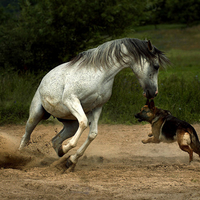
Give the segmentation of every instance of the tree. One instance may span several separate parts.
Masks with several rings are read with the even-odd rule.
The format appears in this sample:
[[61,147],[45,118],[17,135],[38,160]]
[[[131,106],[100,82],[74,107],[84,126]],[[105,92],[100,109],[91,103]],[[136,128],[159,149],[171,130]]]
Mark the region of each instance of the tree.
[[167,22],[168,20],[168,10],[166,8],[166,0],[147,0],[146,3],[145,9],[146,15],[147,18],[142,22],[140,23],[147,24],[154,24],[156,26],[158,24],[162,24],[160,23]]
[[186,23],[188,26],[196,21],[200,21],[200,17],[199,13],[200,9],[200,0],[166,0],[166,7],[168,11],[168,16],[170,20],[181,23]]
[[193,25],[191,24],[199,23],[200,19],[199,11],[200,9],[200,0],[146,0],[144,5],[145,9],[144,9],[146,18],[141,18],[140,24],[142,25],[149,24],[153,24],[155,25],[163,23],[184,23],[188,25]]
[[[134,24],[137,24],[141,15],[143,8],[142,2],[138,0],[96,0],[92,1],[82,0],[83,1],[75,0],[72,1],[68,0],[20,0],[20,15],[17,15],[15,19],[6,25],[6,26],[12,29],[5,28],[5,33],[0,39],[0,54],[2,54],[5,62],[0,62],[5,66],[6,63],[16,69],[22,70],[27,69],[36,70],[48,70],[61,63],[69,60],[79,52],[98,45],[106,40],[114,38],[121,35],[126,29]],[[5,44],[1,47],[1,42]]]

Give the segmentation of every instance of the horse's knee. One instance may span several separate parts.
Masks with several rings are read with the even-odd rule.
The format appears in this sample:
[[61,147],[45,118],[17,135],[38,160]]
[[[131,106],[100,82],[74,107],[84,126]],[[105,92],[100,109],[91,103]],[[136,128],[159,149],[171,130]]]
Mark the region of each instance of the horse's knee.
[[90,141],[94,140],[96,138],[97,134],[97,132],[91,132],[90,134],[89,132],[88,138]]
[[75,148],[77,146],[77,142],[73,140],[70,140],[69,143],[71,148]]
[[79,128],[82,128],[80,129],[85,130],[87,128],[88,124],[88,119],[86,117],[85,119],[79,122]]

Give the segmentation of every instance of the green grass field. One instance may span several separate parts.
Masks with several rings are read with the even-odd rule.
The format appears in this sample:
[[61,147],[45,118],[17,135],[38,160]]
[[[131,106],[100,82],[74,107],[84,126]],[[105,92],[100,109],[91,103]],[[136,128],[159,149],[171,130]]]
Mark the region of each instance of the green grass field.
[[[196,123],[200,122],[200,105],[199,101],[200,97],[200,32],[200,26],[190,27],[188,28],[181,24],[177,25],[160,25],[156,27],[152,26],[139,27],[129,31],[122,37],[127,37],[143,39],[150,39],[153,44],[159,49],[164,51],[171,61],[172,65],[164,69],[160,69],[159,76],[159,93],[155,100],[156,106],[161,108],[170,110],[174,116],[192,123]],[[33,96],[40,81],[44,74],[36,76],[30,73],[20,75],[19,73],[0,71],[0,124],[11,123],[25,123],[27,119],[29,107]],[[113,93],[110,101],[105,104],[100,121],[102,123],[118,123],[133,124],[138,122],[134,117],[134,114],[137,113],[146,101],[142,94],[142,90],[135,76],[130,69],[126,69],[119,73],[116,77],[113,89]]]
[[[153,26],[140,27],[130,31],[125,37],[144,39],[150,39],[153,44],[167,55],[172,63],[172,65],[164,69],[160,69],[159,76],[159,93],[155,100],[156,106],[161,108],[170,110],[174,116],[192,123],[196,123],[200,122],[200,102],[199,104],[200,95],[200,26],[186,28],[185,25],[163,25],[161,26],[157,26],[157,29]],[[102,120],[103,122],[122,123],[130,124],[138,122],[136,120],[133,115],[145,104],[145,100],[142,96],[142,89],[137,85],[135,89],[122,84],[118,79],[121,79],[125,73],[128,80],[134,84],[138,84],[138,82],[130,70],[129,72],[123,71],[116,77],[112,98],[106,105],[105,113],[108,112],[108,114],[103,114]],[[115,90],[115,88],[123,88],[122,92]],[[126,96],[126,101],[121,100],[121,96]],[[115,100],[118,98],[120,99],[119,101]],[[129,94],[131,90],[133,93]]]

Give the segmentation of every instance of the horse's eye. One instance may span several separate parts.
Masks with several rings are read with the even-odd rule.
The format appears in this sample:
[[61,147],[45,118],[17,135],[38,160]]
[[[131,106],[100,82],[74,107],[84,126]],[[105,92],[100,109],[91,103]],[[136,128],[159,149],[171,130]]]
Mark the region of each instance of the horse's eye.
[[159,69],[159,65],[157,64],[153,65],[153,66],[157,71]]

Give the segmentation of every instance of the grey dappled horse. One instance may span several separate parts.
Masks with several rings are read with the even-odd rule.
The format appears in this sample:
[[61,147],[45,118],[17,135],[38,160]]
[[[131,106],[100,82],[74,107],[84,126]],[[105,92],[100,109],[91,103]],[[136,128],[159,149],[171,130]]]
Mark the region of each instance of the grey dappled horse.
[[[77,145],[77,143],[82,133],[87,127],[89,124],[90,131],[87,139],[77,151],[75,154],[68,157],[66,167],[75,166],[79,157],[81,157],[93,139],[97,136],[98,130],[98,121],[102,110],[102,106],[108,101],[111,96],[114,79],[115,75],[123,69],[126,68],[131,68],[136,75],[144,91],[143,95],[150,100],[158,94],[158,85],[157,80],[159,65],[164,65],[169,63],[169,61],[163,53],[152,45],[150,41],[144,41],[137,39],[130,39],[126,38],[107,42],[93,49],[81,53],[71,61],[58,66],[45,75],[40,84],[33,98],[30,108],[30,112],[26,127],[26,131],[21,140],[20,149],[24,148],[29,142],[31,133],[39,122],[44,119],[46,119],[51,115],[57,118],[63,123],[64,127],[52,140],[53,146],[58,156],[62,156]],[[63,141],[71,137],[72,137],[66,145],[62,145]]]

